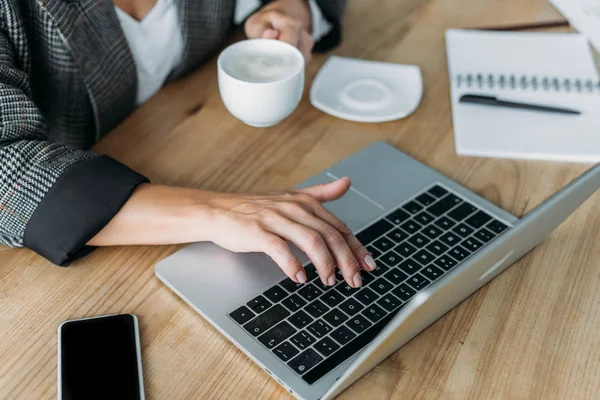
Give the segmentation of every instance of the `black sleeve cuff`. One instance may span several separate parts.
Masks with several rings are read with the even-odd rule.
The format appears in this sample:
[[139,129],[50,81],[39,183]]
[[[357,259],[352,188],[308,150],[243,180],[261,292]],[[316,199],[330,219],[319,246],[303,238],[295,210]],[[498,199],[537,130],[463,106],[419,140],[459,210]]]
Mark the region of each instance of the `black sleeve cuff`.
[[324,17],[331,25],[331,31],[316,43],[313,49],[313,53],[324,53],[338,46],[342,40],[342,32],[340,20],[341,16],[336,14],[329,6],[326,2],[318,2],[318,5]]
[[117,161],[106,156],[99,156],[79,163],[62,174],[38,205],[27,225],[24,237],[24,245],[33,250],[56,265],[67,266],[74,260],[92,252],[94,247],[86,246],[87,242],[103,229],[130,197],[136,187],[141,183],[148,182],[146,178]]

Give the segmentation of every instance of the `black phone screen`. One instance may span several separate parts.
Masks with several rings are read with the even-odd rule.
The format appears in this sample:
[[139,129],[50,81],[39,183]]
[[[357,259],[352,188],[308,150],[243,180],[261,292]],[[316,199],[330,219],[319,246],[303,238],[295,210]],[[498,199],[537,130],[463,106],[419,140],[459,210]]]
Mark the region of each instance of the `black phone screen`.
[[61,375],[62,400],[97,399],[141,400],[136,341],[135,316],[125,314],[75,321],[68,321],[61,326],[60,353]]

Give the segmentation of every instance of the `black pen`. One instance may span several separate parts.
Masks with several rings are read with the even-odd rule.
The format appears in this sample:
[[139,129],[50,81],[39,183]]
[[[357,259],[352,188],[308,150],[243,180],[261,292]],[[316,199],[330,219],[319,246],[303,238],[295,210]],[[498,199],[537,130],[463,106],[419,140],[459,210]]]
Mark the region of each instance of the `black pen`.
[[501,107],[547,112],[577,115],[581,115],[581,112],[573,109],[553,107],[549,106],[507,101],[499,99],[493,96],[478,95],[470,94],[465,94],[460,97],[459,102]]

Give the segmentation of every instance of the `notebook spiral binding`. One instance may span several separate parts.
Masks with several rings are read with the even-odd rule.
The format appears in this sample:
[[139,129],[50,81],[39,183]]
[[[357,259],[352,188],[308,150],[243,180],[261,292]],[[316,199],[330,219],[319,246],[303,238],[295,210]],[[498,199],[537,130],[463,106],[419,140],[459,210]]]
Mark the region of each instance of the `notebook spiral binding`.
[[458,74],[455,78],[455,83],[458,88],[489,89],[497,88],[511,90],[531,90],[567,92],[594,93],[600,94],[600,81],[573,79],[554,77],[544,77],[520,75],[499,75],[475,73],[476,74]]

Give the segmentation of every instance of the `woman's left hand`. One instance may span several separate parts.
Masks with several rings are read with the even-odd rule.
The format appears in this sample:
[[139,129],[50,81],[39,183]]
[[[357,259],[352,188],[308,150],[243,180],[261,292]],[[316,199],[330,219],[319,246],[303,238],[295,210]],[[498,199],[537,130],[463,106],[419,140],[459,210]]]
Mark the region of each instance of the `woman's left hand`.
[[258,38],[268,38],[281,40],[291,44],[299,49],[304,55],[306,62],[310,61],[314,43],[311,33],[311,14],[310,7],[307,0],[276,0],[263,7],[247,19],[245,26],[245,30],[247,37],[251,39]]

